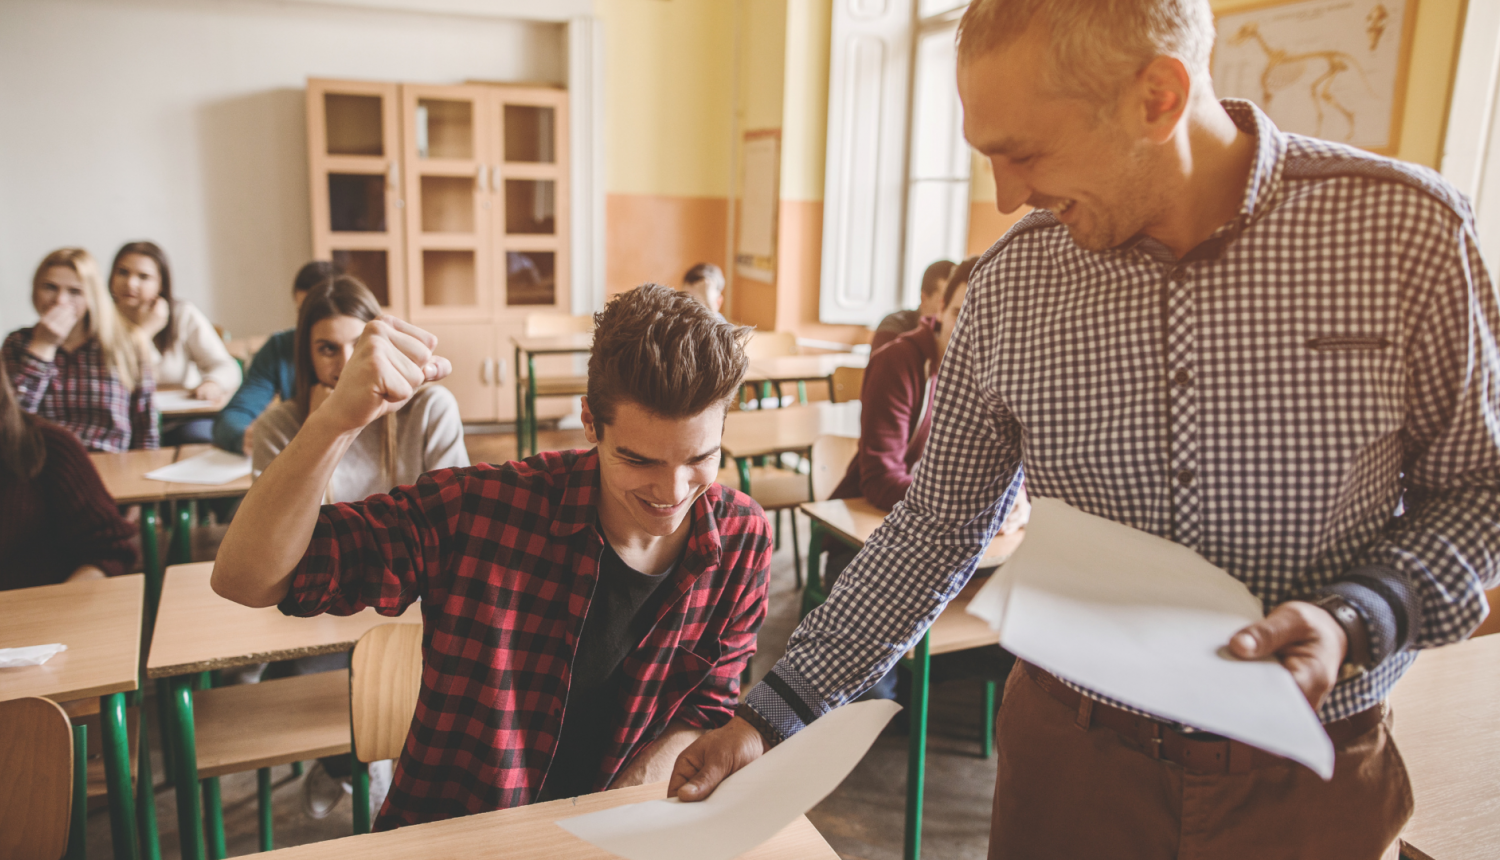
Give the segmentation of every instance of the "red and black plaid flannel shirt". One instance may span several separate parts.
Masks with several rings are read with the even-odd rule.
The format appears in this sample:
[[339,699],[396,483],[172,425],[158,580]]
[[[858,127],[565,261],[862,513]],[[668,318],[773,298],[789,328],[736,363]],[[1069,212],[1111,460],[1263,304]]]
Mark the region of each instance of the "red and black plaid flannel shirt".
[[[424,620],[422,681],[415,716],[376,830],[529,804],[538,796],[554,753],[567,697],[574,653],[597,578],[604,544],[596,525],[600,478],[596,451],[546,452],[522,462],[428,472],[415,483],[355,504],[326,505],[280,609],[288,615],[351,614],[367,607],[394,617],[420,597]],[[657,737],[672,719],[707,730],[730,720],[738,701],[740,675],[754,651],[756,634],[764,618],[771,551],[769,525],[759,505],[743,494],[716,484],[693,505],[690,538],[651,631],[623,661],[622,708],[594,787],[602,791],[626,762]]]
[[32,326],[11,332],[2,344],[5,363],[21,407],[71,431],[89,451],[118,452],[130,449],[155,449],[159,447],[159,430],[154,408],[154,381],[149,368],[142,367],[142,377],[133,392],[125,388],[104,361],[103,350],[97,339],[91,339],[72,354],[59,347],[53,361],[43,361],[28,351]]

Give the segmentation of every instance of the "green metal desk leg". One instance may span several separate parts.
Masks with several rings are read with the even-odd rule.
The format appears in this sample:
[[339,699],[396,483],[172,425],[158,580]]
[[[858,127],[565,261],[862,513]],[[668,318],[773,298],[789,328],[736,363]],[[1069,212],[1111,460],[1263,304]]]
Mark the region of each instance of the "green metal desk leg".
[[145,610],[148,622],[154,618],[159,600],[162,581],[162,568],[160,562],[158,542],[159,532],[158,510],[155,503],[145,503],[140,506],[140,531],[146,590],[146,603]]
[[537,453],[538,447],[537,435],[538,431],[538,419],[536,407],[537,391],[534,355],[528,353],[527,358],[528,375],[527,394],[527,416],[528,456]]
[[352,751],[350,757],[353,788],[352,801],[353,832],[357,835],[371,832],[370,797],[370,788],[368,764],[360,760]]
[[178,809],[179,834],[182,860],[205,860],[205,854],[200,795],[198,788],[192,694],[192,675],[171,677],[171,695],[174,706],[174,724],[177,747],[176,797]]
[[521,372],[521,351],[518,345],[514,350],[515,383],[514,388],[515,412],[516,460],[524,459],[524,401]]
[[193,522],[191,502],[178,502],[175,520],[175,525],[172,536],[172,544],[169,556],[169,564],[185,564],[191,560],[191,534]]
[[227,852],[221,800],[220,781],[218,777],[211,777],[200,781],[203,797],[203,803],[207,817],[207,847],[210,860],[224,860]]
[[826,599],[821,577],[821,549],[824,532],[823,526],[815,518],[811,523],[807,557],[806,582],[801,603],[801,618],[809,613]]
[[291,772],[294,777],[302,777],[304,772],[302,761],[296,761],[291,764]]
[[176,754],[174,720],[174,712],[171,681],[167,678],[156,679],[157,703],[157,712],[161,721],[160,735],[162,740],[162,751],[164,771],[164,782],[170,786],[176,786]]
[[86,860],[87,810],[87,725],[76,725],[72,728],[73,744],[72,805],[69,830],[69,837],[64,860]]
[[997,681],[990,680],[985,682],[983,721],[982,757],[987,759],[993,755],[994,749],[996,711]]
[[257,783],[259,826],[259,850],[263,852],[274,850],[273,827],[272,786],[272,777],[270,767],[264,767],[257,770]]
[[[152,771],[146,709],[143,703],[138,708],[138,754],[136,811],[141,855],[144,860],[160,860],[160,843],[156,817],[156,809],[154,787],[154,776]],[[168,735],[162,731],[164,749]]]
[[930,635],[925,633],[914,650],[914,656],[910,662],[912,678],[911,683],[912,709],[910,723],[904,850],[904,860],[918,860],[920,853],[923,801],[925,782],[925,745],[928,717],[929,659]]
[[139,845],[136,827],[134,794],[132,785],[124,693],[115,693],[100,697],[104,753],[114,856],[120,860],[139,860]]
[[751,491],[750,486],[751,478],[750,466],[748,458],[737,458],[736,462],[739,474],[741,492],[749,495]]
[[[799,404],[807,404],[807,396],[806,381],[798,381],[798,400]],[[831,392],[831,380],[830,382],[830,394]]]

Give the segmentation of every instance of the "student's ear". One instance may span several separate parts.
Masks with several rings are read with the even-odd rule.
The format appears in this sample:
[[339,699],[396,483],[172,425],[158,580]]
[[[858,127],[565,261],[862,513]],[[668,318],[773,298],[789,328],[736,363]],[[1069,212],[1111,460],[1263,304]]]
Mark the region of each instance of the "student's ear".
[[580,400],[581,406],[581,420],[584,426],[587,442],[592,445],[599,445],[599,440],[596,431],[594,417],[589,407],[587,397],[583,396]]

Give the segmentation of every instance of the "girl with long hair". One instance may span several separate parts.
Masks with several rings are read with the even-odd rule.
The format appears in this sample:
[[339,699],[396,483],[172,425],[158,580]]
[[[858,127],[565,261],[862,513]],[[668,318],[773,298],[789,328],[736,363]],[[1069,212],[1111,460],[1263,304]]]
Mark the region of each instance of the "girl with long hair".
[[[256,420],[252,461],[253,474],[258,476],[331,392],[366,323],[380,317],[379,304],[362,282],[349,275],[338,275],[313,288],[300,307],[294,345],[295,395],[268,411]],[[427,470],[469,465],[456,399],[445,387],[429,384],[418,391],[401,409],[366,428],[346,452],[329,485],[326,497],[329,502],[357,501],[414,481]]]
[[[222,403],[239,387],[242,372],[209,319],[191,303],[174,298],[171,268],[163,250],[151,241],[135,241],[120,247],[111,266],[109,280],[110,292],[119,314],[135,329],[151,362],[157,389],[186,389],[197,399]],[[165,422],[161,432],[167,445],[211,441],[213,418],[202,417]]]
[[37,324],[10,332],[1,348],[19,407],[72,431],[88,450],[115,452],[131,449],[154,449],[160,445],[153,399],[154,379],[137,340],[117,312],[93,257],[83,249],[64,247],[46,256],[34,272],[32,302],[40,318]]
[[[18,403],[7,372],[0,372],[0,512],[0,591],[128,573],[136,557],[131,539],[135,529],[121,518],[80,442],[69,431],[26,412]],[[5,360],[0,357],[0,371],[5,370]]]

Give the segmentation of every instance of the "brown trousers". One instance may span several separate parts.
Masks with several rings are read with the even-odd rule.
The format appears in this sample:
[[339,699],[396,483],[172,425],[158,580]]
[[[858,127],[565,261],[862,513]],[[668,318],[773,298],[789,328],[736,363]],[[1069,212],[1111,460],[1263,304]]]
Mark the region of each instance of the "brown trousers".
[[1019,662],[1007,681],[996,729],[999,764],[989,851],[989,860],[1166,860],[1222,860],[1284,858],[1304,860],[1374,860],[1397,857],[1396,839],[1414,807],[1405,766],[1391,739],[1389,710],[1379,726],[1336,748],[1335,774],[1327,783],[1304,766],[1282,761],[1238,774],[1194,774],[1171,762],[1152,758],[1125,743],[1117,733],[1104,727],[1079,728],[1077,714],[1043,690]]

